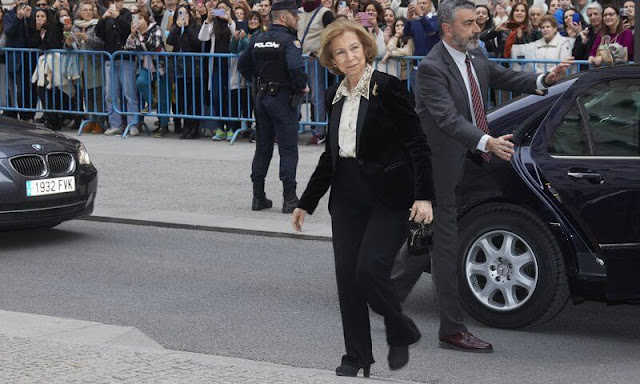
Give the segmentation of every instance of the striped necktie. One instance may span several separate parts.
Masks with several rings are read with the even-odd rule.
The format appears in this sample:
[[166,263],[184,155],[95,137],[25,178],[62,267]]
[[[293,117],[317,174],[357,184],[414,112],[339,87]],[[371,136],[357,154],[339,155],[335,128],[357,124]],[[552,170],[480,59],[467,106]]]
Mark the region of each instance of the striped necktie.
[[[476,124],[479,129],[486,134],[489,134],[488,124],[485,112],[484,111],[482,101],[478,87],[473,74],[469,55],[466,55],[465,61],[467,70],[467,74],[471,90],[473,112],[475,117]],[[491,158],[491,152],[483,152],[482,157],[485,162],[489,163]]]

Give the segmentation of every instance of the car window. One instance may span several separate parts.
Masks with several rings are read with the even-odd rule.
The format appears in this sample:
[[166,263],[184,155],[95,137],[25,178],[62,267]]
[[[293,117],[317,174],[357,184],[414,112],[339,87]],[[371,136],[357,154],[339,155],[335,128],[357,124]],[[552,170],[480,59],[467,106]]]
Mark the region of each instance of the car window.
[[563,155],[629,156],[640,156],[640,79],[626,79],[599,83],[595,85],[577,99],[576,103],[570,110],[564,118],[549,142],[548,150],[550,154]]
[[565,116],[561,123],[556,130],[550,140],[548,146],[548,153],[554,155],[590,155],[591,153],[583,120],[579,105],[580,99],[576,103]]

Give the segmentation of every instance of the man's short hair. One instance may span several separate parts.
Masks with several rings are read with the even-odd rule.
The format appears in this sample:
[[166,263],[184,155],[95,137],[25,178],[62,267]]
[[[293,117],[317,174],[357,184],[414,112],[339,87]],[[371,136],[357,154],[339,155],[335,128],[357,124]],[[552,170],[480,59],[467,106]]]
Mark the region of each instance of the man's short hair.
[[466,9],[471,10],[475,12],[477,6],[472,2],[468,0],[445,0],[440,3],[438,9],[438,18],[440,33],[443,33],[442,25],[445,23],[452,25],[454,20],[455,14],[459,9]]
[[532,10],[537,9],[541,11],[543,15],[547,13],[546,12],[543,6],[538,4],[533,4],[529,9],[529,14],[530,14]]
[[593,1],[595,2],[588,3],[586,7],[586,10],[591,9],[591,8],[596,9],[602,14],[603,10],[603,8],[601,4],[600,5],[597,1]]

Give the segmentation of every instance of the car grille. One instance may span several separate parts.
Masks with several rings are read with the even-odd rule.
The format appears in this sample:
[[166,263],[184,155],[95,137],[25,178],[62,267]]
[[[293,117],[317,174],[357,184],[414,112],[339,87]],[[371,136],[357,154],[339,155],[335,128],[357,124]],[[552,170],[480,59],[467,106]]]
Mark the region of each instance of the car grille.
[[56,175],[62,175],[72,173],[75,168],[75,161],[72,155],[68,153],[54,153],[46,155],[46,162],[45,157],[38,155],[27,155],[15,157],[9,160],[15,171],[26,177],[39,177],[46,176],[47,174]]
[[66,174],[72,172],[74,167],[74,161],[73,156],[67,153],[55,153],[47,155],[47,159],[50,174]]
[[15,171],[21,174],[21,175],[29,177],[42,176],[46,173],[46,167],[43,158],[37,155],[28,155],[26,156],[22,156],[10,159],[10,162]]

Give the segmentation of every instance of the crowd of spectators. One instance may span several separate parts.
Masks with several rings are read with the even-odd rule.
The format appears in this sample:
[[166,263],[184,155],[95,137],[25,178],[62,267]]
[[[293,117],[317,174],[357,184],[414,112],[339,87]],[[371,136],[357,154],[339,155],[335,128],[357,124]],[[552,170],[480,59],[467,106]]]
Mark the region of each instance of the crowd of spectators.
[[[17,106],[22,112],[4,111],[4,115],[33,122],[38,102],[43,109],[77,111],[75,115],[46,111],[40,121],[52,129],[77,129],[85,114],[98,113],[84,131],[109,135],[121,134],[128,124],[131,135],[137,135],[140,116],[151,110],[159,112],[155,137],[163,137],[172,130],[185,139],[198,138],[205,127],[211,131],[214,140],[229,140],[240,126],[239,121],[231,118],[250,116],[250,79],[243,79],[237,70],[237,58],[230,56],[203,59],[192,53],[242,54],[252,37],[268,30],[272,0],[140,0],[128,7],[121,0],[16,0],[10,7],[0,8],[0,48],[34,48],[44,51],[56,49],[57,54],[5,51],[0,56],[0,106]],[[634,0],[606,6],[591,0],[496,0],[476,0],[481,46],[487,57],[507,59],[560,60],[572,56],[577,60],[587,60],[594,66],[610,65],[633,60]],[[427,0],[301,0],[298,36],[307,61],[311,92],[311,118],[319,123],[325,120],[324,89],[335,80],[319,64],[317,57],[322,29],[338,18],[352,19],[361,23],[373,36],[378,48],[378,68],[407,82],[412,75],[412,61],[402,57],[426,55],[440,40],[437,16],[437,3]],[[169,119],[172,114],[227,117],[231,120]],[[321,144],[325,137],[320,124],[308,144]],[[519,66],[521,70],[545,71],[544,64]],[[100,52],[125,51],[116,61]],[[179,59],[162,52],[182,52],[191,54]],[[54,76],[50,68],[65,68],[62,76]],[[75,55],[65,54],[64,50],[85,52]]]

